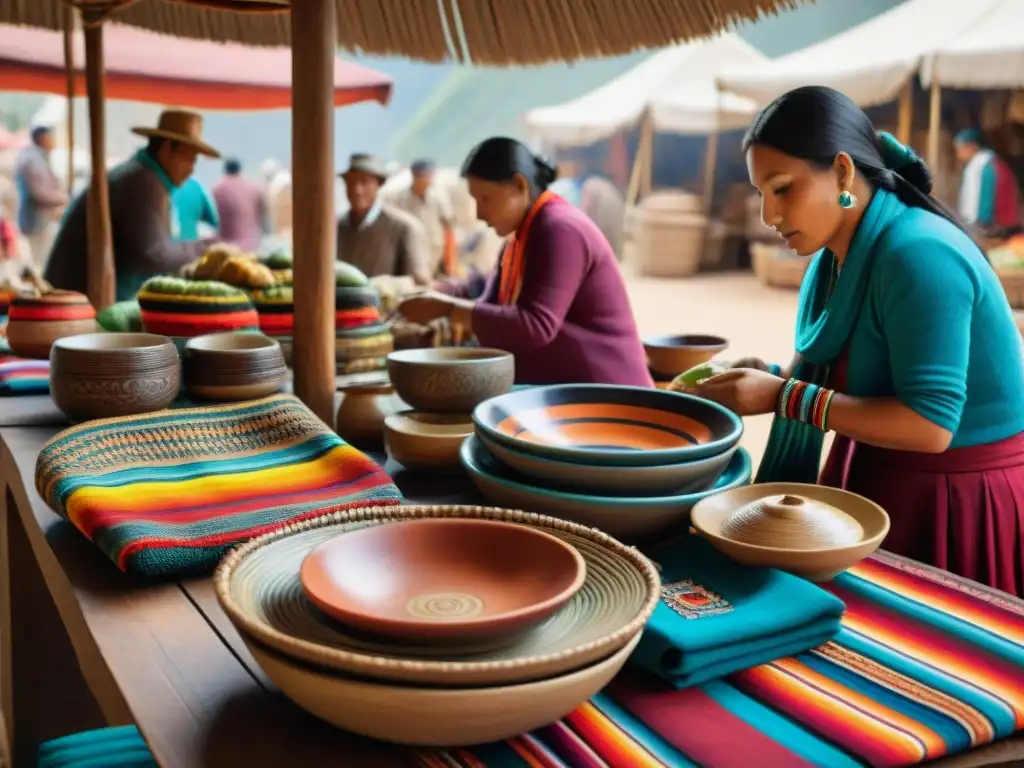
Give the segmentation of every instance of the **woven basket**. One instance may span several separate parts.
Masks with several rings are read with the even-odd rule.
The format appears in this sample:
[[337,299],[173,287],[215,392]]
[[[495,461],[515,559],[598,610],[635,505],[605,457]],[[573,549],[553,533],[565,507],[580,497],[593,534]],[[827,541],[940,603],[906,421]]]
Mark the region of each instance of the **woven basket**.
[[792,250],[784,246],[762,243],[751,243],[750,247],[753,271],[764,285],[782,288],[796,289],[800,287],[811,257],[796,256]]
[[[215,591],[226,614],[242,633],[287,656],[349,674],[410,683],[460,686],[514,684],[560,675],[594,663],[623,648],[644,627],[660,597],[660,579],[652,563],[640,553],[601,532],[561,520],[525,512],[473,506],[402,506],[361,508],[302,522],[254,539],[227,556],[214,574]],[[302,560],[314,546],[350,529],[405,520],[444,517],[490,519],[540,527],[578,547],[588,566],[584,586],[568,605],[531,633],[485,646],[466,647],[408,646],[356,634],[323,618],[304,597],[298,575]]]
[[1008,301],[1011,307],[1016,308],[1024,308],[1024,268],[996,268],[996,272],[999,278]]

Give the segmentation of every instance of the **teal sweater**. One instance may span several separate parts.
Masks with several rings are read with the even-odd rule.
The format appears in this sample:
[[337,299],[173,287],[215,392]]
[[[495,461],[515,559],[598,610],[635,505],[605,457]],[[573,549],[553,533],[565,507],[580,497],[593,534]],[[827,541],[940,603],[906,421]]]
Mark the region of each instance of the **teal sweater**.
[[1021,337],[997,276],[970,238],[947,220],[921,209],[907,208],[889,227],[878,246],[864,306],[850,337],[847,394],[860,397],[898,397],[906,406],[954,434],[951,449],[990,443],[1024,432],[1024,366]]

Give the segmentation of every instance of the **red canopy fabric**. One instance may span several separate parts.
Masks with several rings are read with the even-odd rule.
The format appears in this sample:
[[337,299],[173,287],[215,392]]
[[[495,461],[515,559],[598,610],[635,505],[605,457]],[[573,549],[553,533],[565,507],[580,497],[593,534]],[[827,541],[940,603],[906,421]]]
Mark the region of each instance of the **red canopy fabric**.
[[[104,25],[105,90],[107,98],[211,110],[259,110],[291,107],[291,51],[287,48],[261,48],[177,38],[117,24]],[[4,90],[63,94],[67,92],[62,33],[43,29],[0,25],[0,86]],[[391,95],[392,79],[366,67],[336,58],[334,72],[334,105],[339,106],[374,100],[386,105]],[[84,42],[80,30],[75,32],[74,42],[77,95],[84,95]]]

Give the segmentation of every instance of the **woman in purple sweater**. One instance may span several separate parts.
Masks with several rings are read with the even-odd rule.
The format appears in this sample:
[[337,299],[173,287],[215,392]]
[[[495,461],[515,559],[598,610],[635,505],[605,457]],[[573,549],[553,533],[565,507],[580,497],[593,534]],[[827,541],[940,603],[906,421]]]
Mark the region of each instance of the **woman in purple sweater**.
[[546,189],[557,176],[555,169],[519,142],[508,138],[491,138],[476,146],[461,169],[477,206],[478,216],[508,240],[480,299],[473,301],[436,293],[409,298],[398,309],[411,322],[425,323],[443,316],[472,330],[482,346],[510,350],[516,357],[516,382],[522,384],[593,383],[653,386],[623,280],[611,246],[593,222],[582,211]]

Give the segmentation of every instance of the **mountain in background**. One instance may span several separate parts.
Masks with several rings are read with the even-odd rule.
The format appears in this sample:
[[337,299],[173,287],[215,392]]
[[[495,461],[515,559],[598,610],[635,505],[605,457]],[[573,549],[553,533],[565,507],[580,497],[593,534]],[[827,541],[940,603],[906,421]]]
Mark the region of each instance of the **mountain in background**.
[[[404,162],[420,157],[431,157],[441,165],[458,166],[472,147],[485,138],[502,135],[526,139],[521,116],[532,108],[559,104],[587,93],[635,66],[652,54],[646,51],[616,58],[512,69],[456,67],[422,105],[417,113],[394,136],[388,147],[388,157]],[[738,26],[735,32],[769,57],[778,57],[839,33],[900,4],[904,0],[817,0],[817,2]]]

